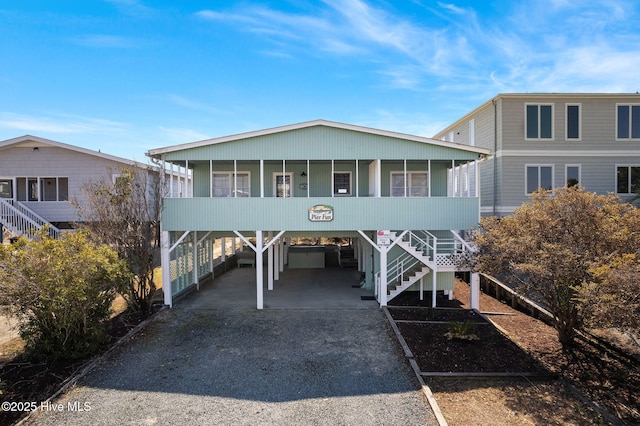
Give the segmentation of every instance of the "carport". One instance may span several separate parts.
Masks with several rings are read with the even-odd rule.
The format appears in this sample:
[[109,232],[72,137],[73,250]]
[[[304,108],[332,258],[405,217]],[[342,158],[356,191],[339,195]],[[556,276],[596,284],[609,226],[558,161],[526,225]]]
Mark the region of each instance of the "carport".
[[[264,292],[264,309],[369,309],[378,307],[372,291],[360,288],[361,273],[354,268],[329,267],[320,269],[290,269],[286,266],[273,290]],[[196,298],[190,302],[194,307],[211,309],[244,308],[256,308],[255,268],[249,267],[233,268],[214,279],[207,278],[202,282]]]

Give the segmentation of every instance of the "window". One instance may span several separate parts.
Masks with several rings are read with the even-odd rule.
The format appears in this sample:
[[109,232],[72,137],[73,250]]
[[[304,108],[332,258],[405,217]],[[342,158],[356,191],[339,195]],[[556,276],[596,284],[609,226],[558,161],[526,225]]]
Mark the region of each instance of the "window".
[[[409,183],[407,187],[406,196],[413,197],[424,197],[428,196],[428,172],[419,172],[415,171],[413,172],[407,172],[407,179]],[[404,172],[391,172],[391,197],[405,197],[405,177]]]
[[636,194],[640,193],[640,166],[617,166],[616,171],[617,178],[616,193],[619,194]]
[[214,172],[212,178],[212,197],[250,197],[250,176],[249,172],[239,172],[235,174],[235,180],[233,172]]
[[283,173],[274,173],[274,196],[287,198],[288,197],[292,197],[293,174],[289,173],[281,174]]
[[567,140],[581,140],[581,105],[577,104],[567,104],[566,107],[566,136],[565,136]]
[[68,190],[68,177],[43,177],[39,178],[19,177],[16,178],[17,194],[18,201],[68,201],[69,197]]
[[351,195],[351,172],[334,172],[333,177],[334,183],[333,181],[334,187],[334,195]]
[[11,179],[0,179],[0,198],[11,199],[13,198],[13,180]]
[[525,125],[526,131],[526,139],[553,139],[553,127],[552,123],[553,111],[553,105],[526,105]]
[[526,194],[529,195],[538,190],[538,189],[551,190],[553,189],[553,166],[545,165],[539,166],[526,166]]
[[580,181],[581,167],[580,165],[567,165],[565,169],[566,179],[566,186],[571,187],[579,185]]
[[640,139],[640,105],[617,105],[617,139]]

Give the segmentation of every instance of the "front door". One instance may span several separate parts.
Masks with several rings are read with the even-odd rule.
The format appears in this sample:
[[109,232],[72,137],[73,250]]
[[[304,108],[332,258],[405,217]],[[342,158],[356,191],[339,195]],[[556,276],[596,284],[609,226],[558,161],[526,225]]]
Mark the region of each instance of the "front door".
[[7,199],[14,199],[14,190],[13,188],[14,184],[14,180],[11,178],[0,178],[0,198]]
[[274,196],[279,197],[292,197],[292,187],[293,173],[274,173]]

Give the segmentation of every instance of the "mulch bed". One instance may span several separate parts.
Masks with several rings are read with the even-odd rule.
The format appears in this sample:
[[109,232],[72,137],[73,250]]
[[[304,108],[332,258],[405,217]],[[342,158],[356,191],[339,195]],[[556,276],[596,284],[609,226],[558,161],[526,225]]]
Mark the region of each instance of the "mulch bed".
[[[417,309],[388,307],[390,312],[407,344],[411,349],[422,373],[437,372],[460,373],[511,373],[534,372],[545,373],[545,369],[535,360],[482,317],[473,311],[460,308],[421,308]],[[468,329],[465,333],[458,336],[451,332],[461,326]]]

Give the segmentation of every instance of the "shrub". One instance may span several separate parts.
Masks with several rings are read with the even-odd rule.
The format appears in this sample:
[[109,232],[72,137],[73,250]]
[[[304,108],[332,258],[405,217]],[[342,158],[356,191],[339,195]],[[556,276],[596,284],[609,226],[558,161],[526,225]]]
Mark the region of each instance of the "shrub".
[[106,339],[104,323],[110,316],[111,304],[117,293],[129,278],[125,263],[118,259],[116,252],[106,246],[98,246],[90,242],[86,232],[66,233],[58,239],[49,238],[44,229],[33,242],[22,239],[16,244],[0,247],[0,302],[9,305],[19,321],[19,334],[24,341],[27,352],[37,358],[54,359],[62,358],[73,359],[80,358],[95,352]]

